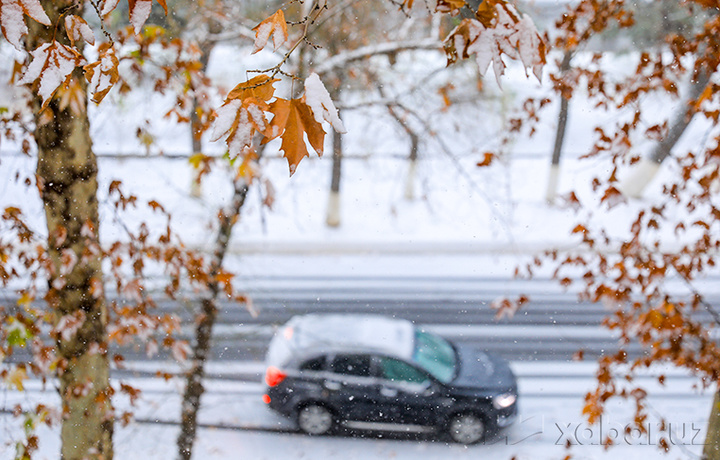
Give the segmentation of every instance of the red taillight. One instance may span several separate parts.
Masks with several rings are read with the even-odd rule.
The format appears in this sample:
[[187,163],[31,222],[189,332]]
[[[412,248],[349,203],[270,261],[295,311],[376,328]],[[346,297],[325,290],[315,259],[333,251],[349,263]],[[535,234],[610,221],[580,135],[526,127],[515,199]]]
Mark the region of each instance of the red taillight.
[[267,404],[270,404],[271,400],[270,396],[266,394],[265,393],[262,397],[263,402]]
[[271,366],[266,369],[265,381],[268,386],[273,387],[279,384],[286,378],[287,374],[282,371],[276,367]]

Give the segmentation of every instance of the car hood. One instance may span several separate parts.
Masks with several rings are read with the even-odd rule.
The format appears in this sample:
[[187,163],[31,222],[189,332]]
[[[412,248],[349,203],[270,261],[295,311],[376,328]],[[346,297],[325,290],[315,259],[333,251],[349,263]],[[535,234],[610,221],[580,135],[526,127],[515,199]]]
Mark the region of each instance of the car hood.
[[460,367],[458,375],[450,384],[456,387],[487,390],[508,391],[516,392],[517,386],[515,376],[506,361],[498,356],[486,353],[481,348],[459,344],[455,344],[459,360]]

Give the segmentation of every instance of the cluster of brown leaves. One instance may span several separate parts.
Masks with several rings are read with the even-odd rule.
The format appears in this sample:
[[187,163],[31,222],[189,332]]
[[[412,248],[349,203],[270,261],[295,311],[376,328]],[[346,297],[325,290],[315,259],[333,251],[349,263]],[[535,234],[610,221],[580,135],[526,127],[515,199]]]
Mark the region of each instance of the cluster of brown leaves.
[[[555,267],[554,277],[564,286],[580,284],[582,299],[605,304],[609,313],[602,324],[619,335],[619,350],[600,359],[597,374],[597,387],[586,395],[584,413],[592,423],[598,420],[610,399],[618,397],[633,401],[635,409],[634,423],[642,431],[647,425],[646,391],[636,384],[635,377],[639,372],[650,372],[661,385],[665,383],[664,366],[671,365],[684,368],[697,376],[701,387],[716,385],[720,379],[720,348],[710,332],[720,327],[720,312],[703,295],[695,283],[716,267],[720,240],[720,206],[717,201],[720,184],[720,138],[712,139],[695,152],[678,152],[666,160],[678,173],[665,182],[660,196],[654,196],[645,206],[631,201],[620,191],[618,176],[640,160],[637,141],[661,141],[668,131],[668,122],[648,122],[643,110],[642,98],[649,94],[677,98],[680,86],[717,67],[719,58],[716,53],[720,20],[714,14],[708,15],[698,32],[689,31],[686,35],[668,34],[665,48],[640,52],[634,72],[622,79],[605,72],[601,64],[602,54],[596,52],[586,64],[563,67],[560,54],[551,80],[558,96],[570,99],[575,89],[582,88],[599,109],[631,109],[632,114],[613,126],[595,129],[596,141],[587,156],[608,159],[613,167],[593,179],[592,188],[597,196],[585,203],[573,192],[563,198],[567,208],[587,211],[571,232],[578,245],[577,249],[565,252],[551,251],[524,268],[524,273],[532,275],[537,266],[550,265]],[[569,8],[557,24],[558,35],[548,42],[571,57],[594,36],[611,26],[630,27],[634,21],[633,14],[623,1],[584,0]],[[624,237],[617,237],[619,228],[608,229],[590,223],[597,198],[607,209],[629,205],[636,210]],[[703,116],[714,123],[718,120],[719,86],[710,82],[697,100],[689,101],[688,116]],[[523,114],[511,124],[513,132],[540,120],[537,114],[550,100],[532,99],[525,103]],[[696,1],[705,8],[717,8],[717,1]],[[503,301],[499,306],[511,312],[515,304]],[[630,354],[631,347],[639,345],[643,350],[641,355]],[[672,283],[679,283],[685,290],[671,289]],[[666,439],[658,444],[661,449],[669,446]],[[676,242],[668,242],[668,235],[675,235]],[[688,22],[693,18],[692,10],[688,10]]]

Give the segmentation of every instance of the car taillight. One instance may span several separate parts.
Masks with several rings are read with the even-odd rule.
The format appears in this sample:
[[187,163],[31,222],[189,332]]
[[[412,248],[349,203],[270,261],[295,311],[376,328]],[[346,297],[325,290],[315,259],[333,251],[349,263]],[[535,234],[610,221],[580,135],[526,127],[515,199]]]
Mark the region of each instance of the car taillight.
[[265,381],[268,386],[273,387],[279,384],[286,378],[287,374],[282,371],[275,366],[271,366],[266,369]]

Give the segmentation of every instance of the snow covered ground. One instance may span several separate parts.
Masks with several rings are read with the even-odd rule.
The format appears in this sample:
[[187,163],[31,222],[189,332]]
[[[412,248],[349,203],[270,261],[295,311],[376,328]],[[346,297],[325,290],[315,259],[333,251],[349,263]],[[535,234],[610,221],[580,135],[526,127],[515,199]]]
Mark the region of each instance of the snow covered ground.
[[[270,411],[261,400],[262,387],[261,383],[219,379],[220,375],[241,372],[261,374],[262,363],[220,363],[210,368],[216,378],[207,381],[208,393],[204,399],[199,418],[202,427],[199,431],[195,458],[211,459],[240,458],[265,459],[327,459],[341,456],[348,459],[445,459],[449,458],[540,459],[559,459],[569,452],[577,459],[625,459],[642,457],[648,459],[690,459],[699,456],[705,436],[705,423],[711,396],[693,388],[691,379],[679,372],[670,372],[663,387],[659,388],[652,378],[641,378],[637,383],[650,389],[649,403],[651,416],[646,425],[647,433],[624,430],[631,413],[631,405],[613,402],[599,425],[588,425],[581,415],[582,397],[592,387],[594,366],[590,363],[512,363],[520,384],[520,417],[514,425],[484,445],[464,446],[448,444],[434,436],[411,436],[355,431],[352,435],[314,438],[296,433],[294,422]],[[115,437],[117,459],[151,458],[160,460],[175,458],[175,448],[181,381],[137,378],[129,381],[144,391],[135,411],[137,420],[124,427],[118,427]],[[4,391],[0,397],[3,409],[33,401],[56,403],[57,399],[52,388],[42,391],[38,382],[30,382],[28,394]],[[12,447],[5,444],[17,434],[17,422],[4,414],[0,419],[0,460],[12,459]],[[53,459],[58,457],[59,442],[57,430],[40,428],[42,443],[39,459]],[[663,435],[672,444],[669,454],[660,451],[656,445]],[[669,432],[661,432],[658,414],[665,417]],[[603,445],[608,436],[616,442],[607,452]],[[116,403],[122,410],[128,403],[121,399]],[[573,445],[569,451],[565,448],[568,441]],[[145,363],[138,363],[137,368],[146,367]]]

